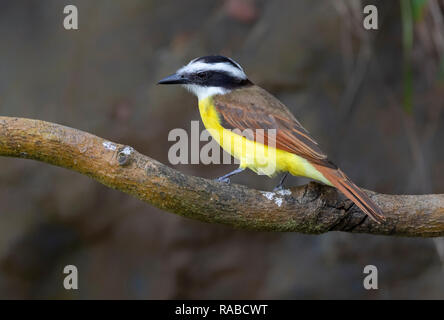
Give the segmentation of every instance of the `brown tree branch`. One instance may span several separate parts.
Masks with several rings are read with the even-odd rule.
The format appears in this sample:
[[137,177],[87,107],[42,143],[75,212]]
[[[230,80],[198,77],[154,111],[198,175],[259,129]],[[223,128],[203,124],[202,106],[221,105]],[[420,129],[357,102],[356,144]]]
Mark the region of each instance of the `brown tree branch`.
[[37,160],[69,169],[89,176],[107,186],[127,193],[157,207],[189,218],[212,223],[220,223],[248,230],[289,231],[318,234],[333,230],[377,234],[419,237],[444,236],[444,195],[388,195],[369,192],[370,196],[383,210],[388,222],[378,225],[371,221],[350,201],[344,198],[336,189],[315,183],[297,187],[277,193],[254,190],[240,185],[229,185],[183,174],[139,153],[130,147],[114,143],[85,132],[48,122],[20,118],[0,117],[0,156],[18,157]]

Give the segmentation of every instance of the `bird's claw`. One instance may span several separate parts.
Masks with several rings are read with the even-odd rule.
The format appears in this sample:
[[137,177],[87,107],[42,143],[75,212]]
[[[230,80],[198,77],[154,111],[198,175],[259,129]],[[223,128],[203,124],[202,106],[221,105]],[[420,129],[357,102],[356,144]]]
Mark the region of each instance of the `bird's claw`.
[[220,178],[216,178],[215,181],[220,182],[221,182],[225,183],[230,184],[231,180],[230,182],[230,178],[226,177],[218,177]]
[[273,192],[276,192],[284,190],[284,189],[283,185],[280,185],[276,186],[273,190]]

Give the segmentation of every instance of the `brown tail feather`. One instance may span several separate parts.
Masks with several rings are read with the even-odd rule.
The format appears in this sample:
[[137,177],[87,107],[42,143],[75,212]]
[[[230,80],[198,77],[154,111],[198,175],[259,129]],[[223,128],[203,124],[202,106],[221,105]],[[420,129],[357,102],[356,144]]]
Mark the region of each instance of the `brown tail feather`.
[[365,192],[364,192],[357,186],[339,169],[335,169],[314,164],[314,166],[323,174],[325,178],[329,181],[347,197],[351,200],[365,213],[376,222],[380,223],[385,221],[382,210],[369,198]]

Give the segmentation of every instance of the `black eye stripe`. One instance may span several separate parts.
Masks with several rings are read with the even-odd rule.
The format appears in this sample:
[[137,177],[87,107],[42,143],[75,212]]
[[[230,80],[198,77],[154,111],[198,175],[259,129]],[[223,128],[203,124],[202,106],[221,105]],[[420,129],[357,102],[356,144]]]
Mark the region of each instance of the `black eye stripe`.
[[212,78],[225,79],[229,79],[233,82],[243,80],[241,79],[236,77],[231,74],[231,73],[223,71],[217,71],[210,70],[206,71],[201,71],[194,74],[194,77],[200,78],[204,78],[208,79]]

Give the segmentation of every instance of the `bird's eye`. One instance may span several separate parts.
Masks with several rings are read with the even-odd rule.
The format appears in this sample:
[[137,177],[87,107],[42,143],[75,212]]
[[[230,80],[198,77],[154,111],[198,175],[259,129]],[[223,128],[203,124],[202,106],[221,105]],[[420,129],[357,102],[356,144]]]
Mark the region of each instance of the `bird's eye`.
[[198,75],[197,76],[202,79],[206,77],[206,73],[204,72],[200,72],[196,74]]

